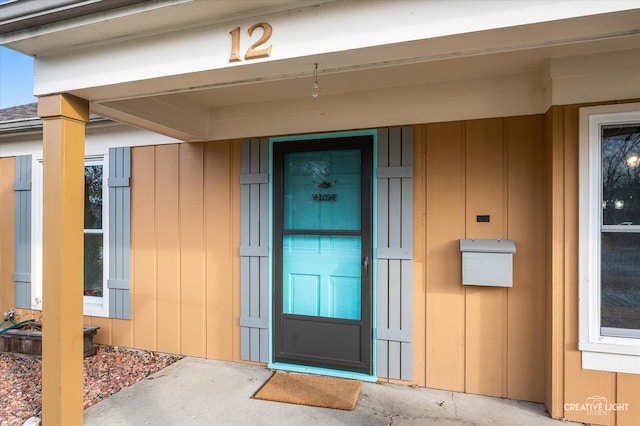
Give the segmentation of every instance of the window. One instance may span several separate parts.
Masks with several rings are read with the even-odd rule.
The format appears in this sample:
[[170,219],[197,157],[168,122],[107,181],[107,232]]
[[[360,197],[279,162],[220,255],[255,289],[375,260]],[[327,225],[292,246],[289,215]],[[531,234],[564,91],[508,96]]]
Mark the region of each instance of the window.
[[[131,147],[103,147],[93,146],[86,160],[85,175],[84,229],[85,249],[84,267],[85,273],[83,291],[85,315],[100,316],[121,319],[131,319],[130,264],[131,246]],[[42,224],[43,174],[42,153],[16,156],[16,171],[14,184],[15,200],[15,236],[14,243],[16,260],[14,273],[15,307],[42,309]]]
[[108,238],[105,238],[105,229],[107,225],[107,215],[103,214],[108,192],[105,186],[103,158],[88,159],[85,165],[84,231],[84,287],[83,291],[85,306],[85,310],[94,310],[101,311],[105,304],[104,296],[108,293],[106,287],[107,277],[105,272],[105,260],[108,250],[105,246],[108,242]]
[[[108,257],[109,253],[108,242],[108,193],[106,172],[108,168],[108,156],[100,155],[87,158],[85,162],[84,236],[84,284],[83,288],[84,304],[84,314],[89,315],[109,317],[108,298],[109,294],[107,286],[108,274]],[[32,276],[32,291],[34,303],[34,308],[41,309],[42,293],[42,184],[42,160],[35,160],[33,164],[33,195],[32,236],[32,246],[37,249],[32,251],[32,261],[34,266]]]
[[619,372],[640,373],[640,104],[624,104],[582,108],[580,112],[580,307],[580,333],[579,348],[582,352],[583,368]]

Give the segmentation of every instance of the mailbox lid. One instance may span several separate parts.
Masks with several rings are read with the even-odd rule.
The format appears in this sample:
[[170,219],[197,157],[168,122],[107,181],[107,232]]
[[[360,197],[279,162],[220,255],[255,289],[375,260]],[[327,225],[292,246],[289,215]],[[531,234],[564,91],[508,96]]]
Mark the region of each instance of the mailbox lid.
[[496,253],[515,253],[516,251],[515,243],[513,240],[501,239],[460,239],[460,252],[473,252]]

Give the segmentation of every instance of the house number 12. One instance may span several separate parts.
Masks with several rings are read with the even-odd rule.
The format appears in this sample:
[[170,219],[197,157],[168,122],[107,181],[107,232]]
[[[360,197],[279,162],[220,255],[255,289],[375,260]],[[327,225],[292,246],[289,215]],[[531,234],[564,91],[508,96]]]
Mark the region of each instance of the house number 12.
[[[259,48],[262,46],[269,40],[272,34],[272,28],[270,24],[266,23],[257,23],[248,29],[249,36],[251,36],[256,28],[262,28],[263,34],[261,38],[256,42],[252,44],[246,52],[244,58],[246,60],[268,57],[271,55],[272,46],[270,45],[265,48]],[[237,27],[230,32],[232,40],[232,47],[229,62],[236,62],[241,61],[240,52],[240,27]]]

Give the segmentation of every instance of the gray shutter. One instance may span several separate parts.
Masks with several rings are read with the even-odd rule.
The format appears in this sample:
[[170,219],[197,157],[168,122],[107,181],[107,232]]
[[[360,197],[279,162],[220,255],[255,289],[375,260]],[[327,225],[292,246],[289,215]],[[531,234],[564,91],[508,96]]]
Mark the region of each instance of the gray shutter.
[[15,157],[15,181],[13,187],[15,194],[15,237],[14,241],[15,247],[15,267],[13,278],[15,285],[15,307],[20,308],[31,308],[31,193],[32,171],[32,155]]
[[378,129],[378,175],[377,284],[377,376],[405,380],[412,380],[412,300],[413,236],[413,127],[408,127]]
[[268,247],[269,215],[269,185],[268,176],[269,160],[268,139],[242,140],[241,174],[240,178],[241,190],[241,241],[240,248],[241,270],[241,314],[240,318],[241,336],[241,359],[260,362],[268,362],[269,335],[268,312],[269,295],[268,291],[269,271]]
[[109,294],[109,314],[110,318],[130,319],[130,262],[131,226],[131,199],[130,188],[131,166],[131,150],[128,146],[120,148],[110,148],[109,153],[109,173],[108,178],[109,200],[109,274],[107,283]]

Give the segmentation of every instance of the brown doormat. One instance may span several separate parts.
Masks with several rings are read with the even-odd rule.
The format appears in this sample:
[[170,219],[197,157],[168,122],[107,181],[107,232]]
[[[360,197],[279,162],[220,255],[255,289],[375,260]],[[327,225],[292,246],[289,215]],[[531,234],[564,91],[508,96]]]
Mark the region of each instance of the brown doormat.
[[331,377],[291,373],[277,371],[252,397],[258,399],[313,406],[346,410],[354,410],[362,384],[361,381],[335,378]]

